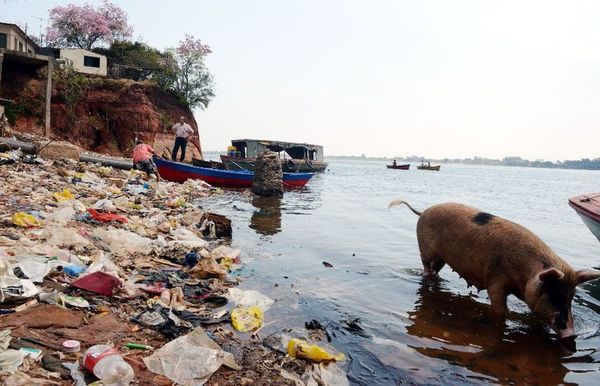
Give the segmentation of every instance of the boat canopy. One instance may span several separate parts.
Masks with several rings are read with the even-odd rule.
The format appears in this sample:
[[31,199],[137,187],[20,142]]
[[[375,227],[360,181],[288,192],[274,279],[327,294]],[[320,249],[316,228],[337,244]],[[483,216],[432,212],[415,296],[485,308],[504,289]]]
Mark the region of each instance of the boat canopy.
[[240,152],[241,158],[255,158],[260,153],[267,150],[270,150],[281,154],[283,151],[284,159],[286,154],[292,159],[306,159],[320,161],[324,161],[323,146],[303,143],[297,143],[278,141],[247,139],[237,139],[231,141],[232,145],[236,147],[236,150]]

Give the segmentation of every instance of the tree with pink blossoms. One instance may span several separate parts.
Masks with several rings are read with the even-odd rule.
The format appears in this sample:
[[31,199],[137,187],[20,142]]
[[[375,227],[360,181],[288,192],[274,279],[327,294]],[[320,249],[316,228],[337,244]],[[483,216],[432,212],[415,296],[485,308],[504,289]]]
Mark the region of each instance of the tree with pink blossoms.
[[88,4],[81,5],[71,4],[64,6],[58,6],[50,10],[49,16],[50,20],[46,32],[46,39],[50,45],[60,47],[70,47],[81,48],[89,50],[98,45],[111,43],[116,40],[123,39],[132,35],[133,28],[127,23],[127,15],[122,9],[108,1],[104,0],[100,6],[95,8]]
[[207,107],[211,99],[215,96],[213,79],[205,64],[205,57],[212,52],[209,46],[202,43],[200,39],[196,39],[192,36],[186,35],[184,40],[175,49],[170,51],[174,61],[175,68],[172,89],[183,98],[190,107],[200,107],[203,109]]

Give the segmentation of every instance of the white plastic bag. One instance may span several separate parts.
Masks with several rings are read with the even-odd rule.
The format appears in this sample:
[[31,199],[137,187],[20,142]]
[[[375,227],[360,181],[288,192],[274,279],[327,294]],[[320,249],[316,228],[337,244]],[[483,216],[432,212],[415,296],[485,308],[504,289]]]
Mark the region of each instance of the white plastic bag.
[[229,288],[229,296],[234,303],[238,306],[247,307],[257,306],[264,312],[266,312],[274,302],[272,299],[255,290],[242,290],[238,288]]
[[197,327],[189,334],[178,338],[166,344],[149,357],[142,359],[150,371],[167,377],[178,384],[190,386],[202,386],[210,377],[223,364],[234,370],[240,369],[234,359],[233,355],[224,351],[213,341],[207,336],[201,327]]

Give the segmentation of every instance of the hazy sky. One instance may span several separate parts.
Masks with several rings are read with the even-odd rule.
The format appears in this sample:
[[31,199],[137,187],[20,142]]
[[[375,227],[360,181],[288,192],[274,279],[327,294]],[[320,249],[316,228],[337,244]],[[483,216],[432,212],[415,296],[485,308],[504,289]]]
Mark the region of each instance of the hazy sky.
[[[200,38],[214,49],[207,62],[217,84],[217,96],[205,111],[195,111],[204,150],[224,150],[232,138],[263,138],[323,144],[328,155],[402,156],[415,154],[431,157],[462,157],[483,156],[497,158],[509,155],[554,160],[600,157],[600,1],[496,1],[304,0],[170,0],[115,0],[128,14],[136,36],[159,48],[174,46],[188,33]],[[29,24],[34,31],[39,30],[39,17],[47,18],[49,7],[74,1],[9,0],[0,4],[2,20]]]

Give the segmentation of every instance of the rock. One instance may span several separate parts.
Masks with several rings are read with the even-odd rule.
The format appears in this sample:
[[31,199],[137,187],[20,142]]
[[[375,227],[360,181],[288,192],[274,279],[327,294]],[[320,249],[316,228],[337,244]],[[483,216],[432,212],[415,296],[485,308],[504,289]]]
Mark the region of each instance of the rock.
[[283,185],[282,178],[283,176],[280,161],[276,152],[267,151],[258,155],[256,162],[254,175],[253,188],[253,192],[256,194],[266,196],[279,196],[283,195]]
[[213,213],[204,213],[201,218],[200,222],[202,229],[202,234],[205,236],[209,236],[211,232],[212,225],[210,223],[214,224],[214,228],[215,232],[214,237],[219,238],[225,237],[230,238],[232,237],[232,231],[231,220],[226,217],[225,216]]
[[41,158],[46,159],[50,159],[54,160],[67,158],[75,160],[79,160],[79,155],[80,151],[79,147],[67,142],[57,141],[49,142],[51,141],[41,141],[35,144],[38,150],[38,154]]

